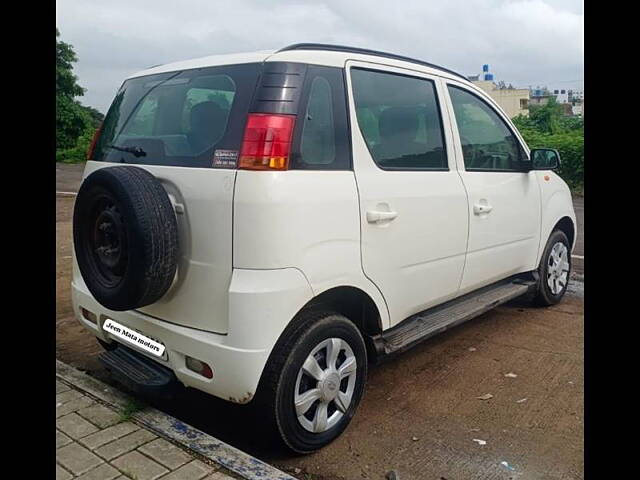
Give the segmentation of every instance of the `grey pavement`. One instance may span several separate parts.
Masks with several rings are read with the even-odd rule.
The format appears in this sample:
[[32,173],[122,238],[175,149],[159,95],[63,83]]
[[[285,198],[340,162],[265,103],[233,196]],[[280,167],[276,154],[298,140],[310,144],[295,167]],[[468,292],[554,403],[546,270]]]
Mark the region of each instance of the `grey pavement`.
[[102,404],[65,381],[58,379],[56,385],[56,479],[102,480],[123,479],[150,480],[221,480],[237,478],[218,465],[201,458],[183,446],[178,446],[130,420],[128,416],[107,405]]
[[224,480],[235,479],[258,480],[295,480],[295,478],[228,444],[150,406],[141,406],[133,397],[58,360],[56,364],[56,479],[80,479],[191,480]]

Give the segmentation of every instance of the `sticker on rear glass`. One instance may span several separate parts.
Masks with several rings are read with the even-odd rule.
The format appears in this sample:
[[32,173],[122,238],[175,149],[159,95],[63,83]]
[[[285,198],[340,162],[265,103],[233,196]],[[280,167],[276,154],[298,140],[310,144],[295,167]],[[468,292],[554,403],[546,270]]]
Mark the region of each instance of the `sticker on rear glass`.
[[214,151],[213,164],[214,167],[227,168],[234,168],[237,166],[238,154],[238,150],[226,150],[218,149]]

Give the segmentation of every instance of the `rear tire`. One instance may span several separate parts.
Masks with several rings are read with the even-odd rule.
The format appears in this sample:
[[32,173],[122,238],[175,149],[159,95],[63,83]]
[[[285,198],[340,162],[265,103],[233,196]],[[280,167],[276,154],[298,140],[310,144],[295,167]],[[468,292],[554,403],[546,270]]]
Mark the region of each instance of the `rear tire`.
[[278,433],[281,440],[292,450],[298,453],[310,453],[330,443],[345,430],[354,414],[363,395],[367,372],[367,356],[365,344],[361,334],[355,325],[344,316],[331,312],[309,311],[300,314],[283,334],[270,357],[261,380],[258,394],[256,398],[261,418],[267,421],[269,430]]
[[565,233],[560,230],[555,230],[550,236],[544,249],[538,270],[539,274],[539,283],[536,295],[534,298],[534,304],[540,306],[548,306],[556,304],[561,300],[566,292],[571,271],[571,247],[568,239]]

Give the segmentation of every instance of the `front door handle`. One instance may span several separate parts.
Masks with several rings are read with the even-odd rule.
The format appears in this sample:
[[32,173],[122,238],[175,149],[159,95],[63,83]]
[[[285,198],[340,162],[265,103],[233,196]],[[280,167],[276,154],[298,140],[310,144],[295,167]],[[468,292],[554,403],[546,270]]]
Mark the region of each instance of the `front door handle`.
[[386,221],[390,221],[396,218],[398,214],[394,211],[384,211],[370,210],[366,212],[367,223],[378,223]]
[[487,204],[483,203],[476,203],[478,204],[474,204],[474,208],[473,208],[475,216],[476,215],[478,215],[490,213],[492,211],[493,207]]

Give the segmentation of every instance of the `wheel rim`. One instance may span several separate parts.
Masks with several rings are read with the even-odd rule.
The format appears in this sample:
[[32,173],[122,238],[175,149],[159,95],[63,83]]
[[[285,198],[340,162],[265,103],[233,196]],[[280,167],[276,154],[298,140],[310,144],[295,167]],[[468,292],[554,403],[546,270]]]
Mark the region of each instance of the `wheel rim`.
[[561,293],[568,283],[569,268],[569,261],[568,250],[565,244],[561,242],[557,242],[551,250],[548,261],[547,272],[547,284],[553,295],[557,295]]
[[347,411],[352,401],[356,383],[357,361],[352,349],[345,340],[338,338],[331,338],[323,341],[314,348],[308,356],[299,371],[295,385],[294,406],[297,418],[302,427],[313,433],[321,433],[327,431],[337,424]]
[[91,213],[88,218],[85,234],[88,249],[87,254],[98,280],[107,287],[113,287],[121,281],[126,269],[126,265],[128,260],[126,231],[123,219],[117,204],[111,195],[103,194],[97,197],[91,209]]

